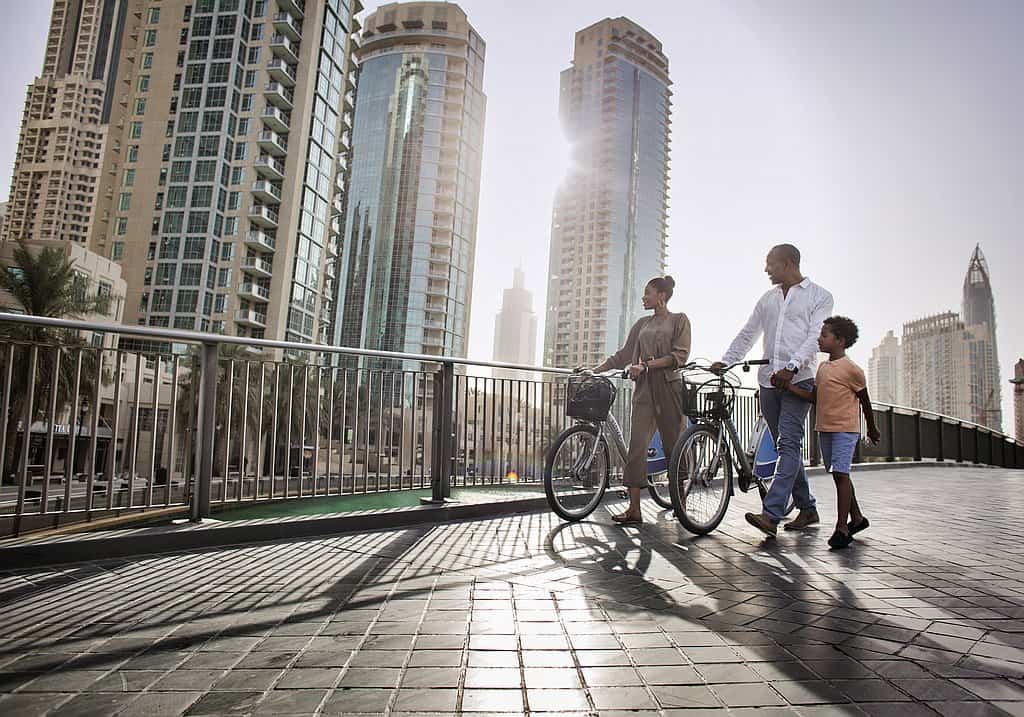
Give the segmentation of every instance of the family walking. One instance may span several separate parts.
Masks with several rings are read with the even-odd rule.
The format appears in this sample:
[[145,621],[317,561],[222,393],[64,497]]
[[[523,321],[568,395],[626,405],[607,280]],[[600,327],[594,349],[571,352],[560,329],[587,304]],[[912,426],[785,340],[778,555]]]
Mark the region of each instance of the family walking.
[[[743,360],[762,336],[764,364],[758,374],[760,408],[777,446],[778,457],[774,477],[760,513],[746,513],[746,521],[770,537],[775,537],[791,498],[800,513],[783,527],[787,530],[802,530],[821,522],[805,471],[802,456],[806,420],[812,404],[816,404],[816,424],[825,467],[832,473],[837,491],[837,521],[828,543],[834,549],[844,548],[870,523],[858,504],[850,475],[855,446],[861,437],[858,411],[863,411],[869,440],[879,440],[863,371],[844,353],[857,341],[858,329],[851,319],[833,315],[833,296],[801,273],[799,249],[786,243],[773,247],[767,255],[765,270],[773,286],[759,301],[721,360],[711,365],[712,372],[723,372],[727,366]],[[684,421],[678,370],[687,363],[691,341],[690,322],[685,314],[668,311],[675,283],[669,276],[648,281],[643,298],[643,308],[654,313],[635,322],[622,348],[593,370],[625,369],[637,384],[632,403],[632,427],[624,479],[629,492],[629,507],[612,519],[624,524],[641,522],[640,495],[647,484],[646,465],[647,447],[657,429],[666,448],[674,444]],[[818,352],[828,353],[829,359],[818,367]]]

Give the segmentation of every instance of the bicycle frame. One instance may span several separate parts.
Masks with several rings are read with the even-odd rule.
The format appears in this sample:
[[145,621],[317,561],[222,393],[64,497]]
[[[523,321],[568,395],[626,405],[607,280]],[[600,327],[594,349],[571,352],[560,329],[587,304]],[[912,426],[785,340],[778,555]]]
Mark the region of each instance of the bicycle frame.
[[[609,412],[607,420],[592,422],[598,432],[598,436],[584,462],[579,466],[579,470],[588,470],[596,456],[602,441],[611,446],[621,462],[625,463],[627,452],[624,436],[621,427],[613,414]],[[612,440],[608,441],[609,433]]]

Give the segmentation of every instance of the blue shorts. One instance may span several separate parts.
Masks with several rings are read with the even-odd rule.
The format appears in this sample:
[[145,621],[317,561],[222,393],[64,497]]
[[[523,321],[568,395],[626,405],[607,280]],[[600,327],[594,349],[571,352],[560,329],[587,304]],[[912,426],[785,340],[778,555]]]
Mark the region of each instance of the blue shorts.
[[824,466],[830,473],[842,473],[849,474],[856,446],[861,437],[859,433],[849,432],[818,432],[819,442]]

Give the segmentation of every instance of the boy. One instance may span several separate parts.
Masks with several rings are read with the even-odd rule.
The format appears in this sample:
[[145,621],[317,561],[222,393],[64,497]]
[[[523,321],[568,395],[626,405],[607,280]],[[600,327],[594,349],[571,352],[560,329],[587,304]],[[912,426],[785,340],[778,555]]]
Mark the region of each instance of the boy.
[[824,465],[831,471],[836,485],[838,511],[836,529],[827,542],[832,549],[846,548],[852,541],[853,535],[869,527],[869,521],[862,513],[856,499],[850,473],[854,450],[860,437],[858,403],[864,414],[868,438],[873,442],[880,440],[880,433],[876,425],[863,370],[846,356],[845,351],[856,343],[859,333],[856,324],[847,317],[833,316],[824,320],[818,340],[819,349],[829,355],[829,361],[819,366],[813,391],[808,391],[792,384],[788,387],[791,392],[817,405],[816,427]]

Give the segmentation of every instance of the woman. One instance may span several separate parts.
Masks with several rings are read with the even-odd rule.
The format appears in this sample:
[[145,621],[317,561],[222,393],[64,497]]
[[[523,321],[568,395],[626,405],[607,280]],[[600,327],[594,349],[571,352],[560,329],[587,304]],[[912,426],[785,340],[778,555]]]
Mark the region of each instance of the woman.
[[629,375],[636,383],[632,406],[632,426],[623,483],[628,487],[630,503],[626,511],[612,517],[619,524],[641,523],[640,499],[642,490],[647,486],[647,449],[656,430],[660,431],[665,452],[671,451],[681,431],[683,419],[680,378],[677,369],[687,362],[691,345],[691,326],[686,314],[669,312],[667,305],[672,296],[675,283],[670,275],[652,279],[647,283],[642,300],[644,310],[653,310],[653,315],[639,319],[631,329],[623,347],[593,370],[597,372],[628,368]]

